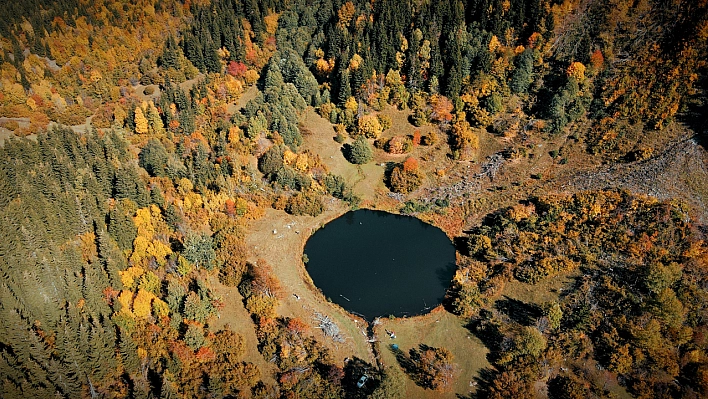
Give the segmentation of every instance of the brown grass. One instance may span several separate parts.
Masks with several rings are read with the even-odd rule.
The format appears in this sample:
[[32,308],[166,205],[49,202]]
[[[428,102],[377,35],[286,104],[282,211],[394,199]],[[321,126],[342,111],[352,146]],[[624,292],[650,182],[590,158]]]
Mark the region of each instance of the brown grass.
[[267,383],[272,384],[276,383],[273,377],[277,369],[274,364],[267,362],[258,351],[258,343],[255,331],[255,326],[251,319],[249,314],[243,305],[243,299],[236,287],[228,287],[220,284],[216,278],[213,278],[210,283],[216,297],[223,301],[225,305],[219,312],[219,318],[210,323],[210,330],[217,331],[227,328],[241,335],[244,339],[244,344],[246,351],[243,360],[249,362],[256,364],[261,372],[261,380]]
[[377,188],[384,188],[383,178],[384,174],[384,168],[380,166],[381,160],[377,151],[374,161],[364,165],[355,165],[350,163],[345,159],[341,150],[342,145],[334,141],[335,132],[330,122],[316,114],[313,109],[308,109],[301,119],[301,125],[311,133],[304,136],[303,150],[308,150],[319,155],[331,173],[342,176],[349,184],[354,186],[354,192],[364,200],[374,200]]
[[[455,398],[459,395],[466,395],[475,389],[472,383],[480,370],[489,366],[486,356],[488,351],[479,339],[472,335],[468,329],[464,327],[464,321],[438,307],[428,314],[411,318],[381,319],[381,324],[375,327],[375,334],[379,342],[381,361],[386,366],[400,367],[389,345],[396,343],[400,350],[407,354],[411,348],[418,348],[421,343],[433,347],[444,347],[451,351],[458,371],[451,387],[444,391],[435,391],[418,386],[411,379],[406,378],[406,397],[415,398]],[[385,332],[385,328],[395,332],[397,338],[391,339]]]
[[[253,223],[247,236],[246,241],[254,261],[258,258],[263,258],[271,265],[283,288],[284,296],[278,308],[278,314],[289,317],[298,317],[312,327],[312,334],[329,349],[336,360],[342,363],[344,358],[356,356],[370,362],[374,359],[364,333],[366,326],[364,322],[352,316],[339,307],[327,301],[319,290],[315,287],[306,271],[301,259],[305,242],[313,232],[323,224],[345,212],[347,208],[340,201],[332,201],[325,212],[318,217],[289,215],[282,211],[267,209],[265,217]],[[314,325],[313,316],[315,311],[327,315],[335,321],[346,339],[344,343],[336,344],[322,334]]]

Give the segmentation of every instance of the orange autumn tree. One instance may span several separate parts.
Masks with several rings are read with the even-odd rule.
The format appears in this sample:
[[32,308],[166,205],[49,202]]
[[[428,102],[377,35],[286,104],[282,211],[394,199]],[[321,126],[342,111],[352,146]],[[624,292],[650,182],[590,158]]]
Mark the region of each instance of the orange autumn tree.
[[416,190],[422,185],[424,178],[424,173],[419,168],[418,160],[412,157],[408,157],[403,163],[396,165],[393,169],[389,178],[389,185],[392,191],[405,194],[409,193]]
[[436,121],[442,124],[446,124],[451,122],[453,118],[452,112],[453,110],[453,105],[451,101],[446,97],[438,94],[435,94],[430,97],[431,113],[431,120]]
[[413,374],[412,376],[417,384],[426,388],[436,390],[443,391],[450,388],[457,372],[457,366],[453,363],[454,357],[450,351],[443,347],[431,347],[420,343],[419,348],[414,348],[409,351],[410,360],[414,366],[409,372]]

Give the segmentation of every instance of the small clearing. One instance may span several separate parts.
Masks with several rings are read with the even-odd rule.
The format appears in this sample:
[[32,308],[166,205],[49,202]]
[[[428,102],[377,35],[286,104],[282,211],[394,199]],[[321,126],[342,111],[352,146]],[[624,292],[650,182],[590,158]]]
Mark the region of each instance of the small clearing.
[[[451,351],[454,357],[453,361],[457,369],[452,387],[445,391],[435,391],[418,386],[409,378],[405,378],[407,391],[405,397],[416,398],[456,398],[467,395],[476,390],[475,378],[481,369],[491,366],[486,358],[488,350],[481,341],[470,332],[464,325],[464,320],[446,311],[441,307],[437,307],[429,314],[409,318],[379,319],[380,324],[376,325],[374,330],[376,338],[379,342],[380,360],[386,366],[400,367],[391,346],[396,343],[400,350],[406,354],[413,348],[417,349],[421,343],[432,347],[443,347]],[[384,330],[394,331],[397,338],[391,339]]]
[[377,189],[385,189],[383,180],[385,168],[380,165],[379,152],[375,151],[377,155],[373,161],[364,165],[354,165],[347,161],[342,152],[342,145],[334,140],[335,134],[332,124],[327,120],[319,116],[313,109],[309,108],[301,119],[304,143],[302,149],[319,155],[322,161],[328,168],[331,173],[342,176],[347,182],[354,187],[354,192],[364,200],[374,200]]
[[243,299],[236,287],[229,287],[219,283],[218,279],[212,278],[210,283],[214,293],[225,305],[219,312],[220,317],[209,324],[212,331],[218,331],[227,328],[241,335],[244,340],[244,347],[246,351],[243,357],[244,361],[253,363],[258,367],[261,372],[261,378],[264,382],[275,384],[273,377],[277,370],[274,364],[268,363],[258,351],[258,341],[255,332],[255,326],[249,314],[243,304]]

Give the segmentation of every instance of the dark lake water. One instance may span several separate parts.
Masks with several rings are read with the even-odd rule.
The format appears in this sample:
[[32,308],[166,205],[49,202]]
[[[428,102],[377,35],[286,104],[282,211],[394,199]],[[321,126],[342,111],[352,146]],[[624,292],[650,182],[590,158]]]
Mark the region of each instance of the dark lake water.
[[412,217],[396,215],[385,212],[368,210],[360,210],[347,213],[316,232],[306,243],[305,254],[310,258],[306,268],[315,284],[333,302],[350,311],[363,315],[369,320],[379,316],[393,315],[398,316],[422,314],[442,302],[455,270],[455,249],[448,237],[439,229]]

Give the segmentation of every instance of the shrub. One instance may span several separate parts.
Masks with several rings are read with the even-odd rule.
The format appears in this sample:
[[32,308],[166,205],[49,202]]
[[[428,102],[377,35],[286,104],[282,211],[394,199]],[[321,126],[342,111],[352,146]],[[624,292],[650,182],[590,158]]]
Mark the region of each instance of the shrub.
[[285,209],[289,213],[293,215],[305,215],[316,216],[320,214],[324,211],[324,204],[322,203],[321,196],[312,192],[303,192],[291,197]]
[[378,117],[376,115],[370,114],[361,116],[358,121],[358,129],[359,133],[364,135],[368,138],[373,138],[375,139],[379,137],[383,130]]
[[387,129],[391,128],[392,124],[392,120],[390,116],[389,115],[379,114],[378,116],[379,122],[383,131],[387,130]]
[[417,160],[411,157],[407,159],[404,163],[396,165],[392,171],[389,180],[389,184],[392,191],[405,194],[415,190],[421,186],[424,178],[423,173],[418,168]]
[[434,145],[438,142],[439,138],[437,133],[435,132],[431,132],[427,135],[422,137],[421,139],[421,143],[426,146],[432,146]]
[[413,142],[409,137],[405,136],[396,136],[389,141],[386,146],[386,151],[392,154],[403,154],[411,152],[413,148]]
[[280,170],[283,166],[283,149],[279,146],[272,146],[262,155],[258,162],[258,167],[260,171],[266,175],[270,174],[275,173]]
[[342,132],[338,132],[335,137],[334,139],[337,143],[341,144],[345,142],[343,141],[346,141],[346,137]]
[[189,234],[184,244],[184,250],[182,254],[187,260],[198,268],[203,266],[210,271],[215,265],[215,260],[216,256],[213,247],[213,239],[211,236],[204,234]]

